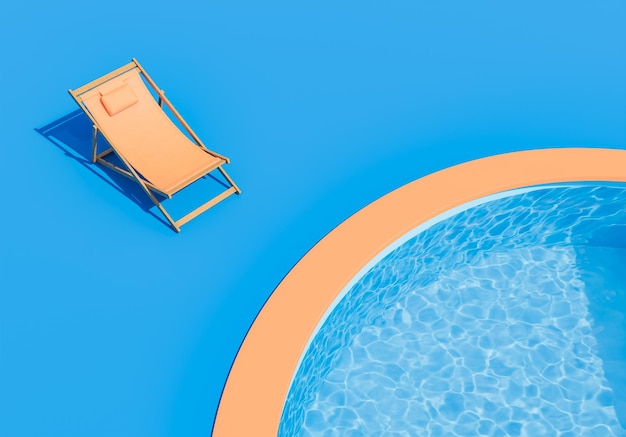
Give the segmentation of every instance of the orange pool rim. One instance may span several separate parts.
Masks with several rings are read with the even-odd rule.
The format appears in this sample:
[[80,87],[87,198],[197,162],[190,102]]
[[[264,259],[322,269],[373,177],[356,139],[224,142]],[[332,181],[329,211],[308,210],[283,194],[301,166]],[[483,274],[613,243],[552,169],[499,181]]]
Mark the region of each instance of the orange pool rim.
[[626,182],[626,150],[591,148],[561,148],[516,152],[488,157],[450,167],[419,179],[401,187],[373,202],[346,220],[315,245],[291,270],[272,294],[258,315],[241,346],[230,372],[222,394],[213,429],[212,437],[276,437],[283,408],[293,375],[311,335],[329,307],[346,286],[370,261],[391,244],[416,227],[451,209],[486,196],[513,189],[549,183],[591,181]]

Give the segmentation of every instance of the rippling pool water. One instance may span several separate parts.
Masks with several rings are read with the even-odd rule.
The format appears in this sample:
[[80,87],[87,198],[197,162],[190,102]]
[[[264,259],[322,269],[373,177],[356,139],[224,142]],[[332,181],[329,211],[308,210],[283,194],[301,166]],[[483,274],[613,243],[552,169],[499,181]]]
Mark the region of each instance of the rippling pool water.
[[400,245],[371,268],[343,295],[311,341],[292,383],[281,421],[279,436],[545,436],[626,436],[626,268],[626,191],[621,187],[545,187],[482,203],[432,225]]

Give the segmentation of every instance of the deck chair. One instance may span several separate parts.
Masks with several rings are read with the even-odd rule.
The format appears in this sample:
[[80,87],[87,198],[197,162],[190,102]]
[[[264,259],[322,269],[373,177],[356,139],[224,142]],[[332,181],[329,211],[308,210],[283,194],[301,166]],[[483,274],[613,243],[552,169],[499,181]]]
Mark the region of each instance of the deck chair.
[[[177,232],[183,225],[234,193],[239,194],[240,190],[222,166],[230,162],[228,158],[208,149],[204,145],[137,61],[133,58],[130,63],[75,90],[69,90],[70,94],[93,122],[92,149],[92,162],[101,164],[137,182],[142,188]],[[219,171],[230,186],[222,192],[205,203],[177,220],[173,219],[154,194],[170,198],[179,191],[215,170]],[[164,103],[188,133],[189,137],[182,132],[164,111]],[[106,139],[111,147],[98,153],[98,132]],[[110,158],[115,155],[122,162],[117,166]],[[154,91],[154,96],[146,85],[146,81]]]

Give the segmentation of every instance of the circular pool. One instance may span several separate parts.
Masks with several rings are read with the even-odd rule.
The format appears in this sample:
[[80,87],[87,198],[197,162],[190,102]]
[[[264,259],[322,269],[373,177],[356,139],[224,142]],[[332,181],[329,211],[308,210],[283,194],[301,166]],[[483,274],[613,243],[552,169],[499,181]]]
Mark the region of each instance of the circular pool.
[[213,436],[253,435],[263,437],[276,437],[291,383],[313,334],[343,290],[384,250],[412,230],[455,208],[481,198],[514,189],[544,184],[579,181],[601,181],[626,182],[626,150],[568,148],[525,151],[489,157],[448,168],[424,177],[402,187],[377,200],[352,216],[327,235],[300,260],[281,282],[257,316],[238,352],[222,394],[213,430]]
[[618,396],[626,390],[626,322],[626,276],[619,267],[626,259],[626,188],[619,186],[583,186],[538,187],[499,194],[456,209],[423,225],[403,238],[341,294],[318,328],[292,382],[281,420],[279,436],[351,436],[392,435],[396,436],[625,435],[626,405]]

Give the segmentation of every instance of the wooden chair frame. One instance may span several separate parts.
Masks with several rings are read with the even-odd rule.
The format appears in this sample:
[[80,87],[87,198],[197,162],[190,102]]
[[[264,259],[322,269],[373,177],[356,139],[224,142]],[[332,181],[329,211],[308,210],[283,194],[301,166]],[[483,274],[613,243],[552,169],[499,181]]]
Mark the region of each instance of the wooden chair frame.
[[[181,116],[165,95],[164,91],[158,88],[156,84],[134,57],[131,62],[85,85],[74,90],[70,89],[69,93],[93,123],[92,148],[92,162],[100,164],[138,183],[168,221],[176,232],[180,232],[180,228],[185,224],[232,194],[240,194],[241,190],[221,166],[230,163],[229,158],[208,149]],[[107,136],[83,102],[81,95],[88,91],[134,69],[137,69],[158,96],[158,103],[162,108],[164,103],[185,129],[194,142],[205,151],[223,161],[210,168],[202,175],[192,180],[185,181],[175,188],[175,192],[179,191],[189,185],[217,169],[229,183],[230,187],[187,214],[175,221],[153,194],[157,193],[169,199],[173,194],[164,193],[148,181],[141,177],[133,167]],[[98,132],[106,139],[111,147],[99,153],[97,149],[97,142]],[[113,152],[125,166],[125,169],[104,158]]]

